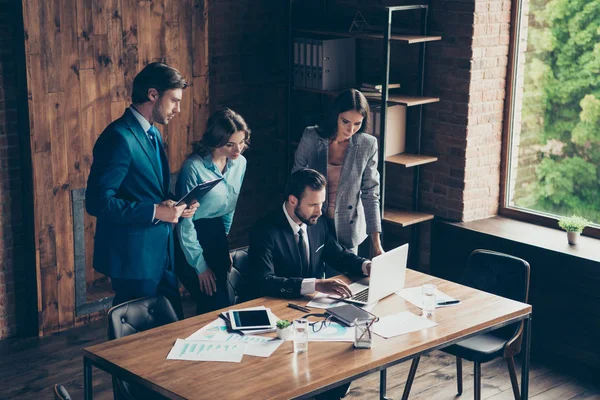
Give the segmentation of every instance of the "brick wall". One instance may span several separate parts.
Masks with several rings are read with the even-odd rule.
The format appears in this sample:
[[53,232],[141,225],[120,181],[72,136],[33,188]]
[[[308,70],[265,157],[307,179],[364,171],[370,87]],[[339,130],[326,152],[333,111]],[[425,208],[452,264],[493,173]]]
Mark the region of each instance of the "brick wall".
[[27,164],[28,158],[22,155],[22,144],[28,142],[28,125],[20,126],[18,122],[23,111],[27,113],[26,106],[23,97],[26,93],[22,73],[23,49],[17,47],[23,43],[20,3],[8,0],[0,0],[0,76],[0,253],[0,339],[20,333],[31,332],[30,319],[32,315],[30,311],[31,289],[35,287],[35,280],[31,281],[31,273],[36,267],[25,255],[27,250],[31,253],[31,248],[27,248],[27,224],[30,220],[24,213],[28,200],[26,190],[29,180],[23,178],[22,173],[28,170]]
[[427,85],[430,93],[439,95],[443,101],[425,108],[424,151],[439,155],[439,162],[423,168],[423,207],[440,217],[460,221],[467,221],[494,215],[498,212],[503,114],[510,33],[511,0],[444,1],[434,0],[432,4],[432,33],[438,33],[444,36],[444,41],[429,47]]

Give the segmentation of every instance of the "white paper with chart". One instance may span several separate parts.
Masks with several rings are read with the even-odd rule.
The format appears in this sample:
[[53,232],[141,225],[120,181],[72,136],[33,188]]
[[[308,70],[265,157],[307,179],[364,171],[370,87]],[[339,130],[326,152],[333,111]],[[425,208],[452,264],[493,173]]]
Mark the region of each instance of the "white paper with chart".
[[166,359],[175,360],[202,361],[237,362],[241,361],[245,351],[246,343],[237,342],[237,343],[218,341],[186,340],[184,339],[178,339],[168,355]]

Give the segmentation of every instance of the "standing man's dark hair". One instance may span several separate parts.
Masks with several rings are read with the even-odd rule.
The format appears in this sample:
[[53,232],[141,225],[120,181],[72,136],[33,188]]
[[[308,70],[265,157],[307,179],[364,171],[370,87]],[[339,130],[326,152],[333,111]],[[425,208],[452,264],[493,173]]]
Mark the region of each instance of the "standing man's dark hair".
[[132,104],[140,104],[151,100],[148,93],[149,89],[154,88],[161,97],[166,90],[173,89],[184,89],[188,86],[186,81],[178,70],[166,64],[158,62],[148,64],[134,79],[132,91]]
[[[170,198],[170,173],[168,159],[161,133],[157,125],[165,126],[180,113],[183,91],[187,84],[181,73],[174,68],[163,63],[150,63],[134,79],[132,91],[132,103],[125,111],[122,117],[112,122],[99,136],[94,146],[92,163],[86,189],[86,211],[97,218],[94,246],[93,268],[110,278],[114,293],[113,306],[136,298],[164,295],[169,299],[179,317],[183,317],[177,280],[173,270],[174,265],[172,224],[177,224],[180,217],[191,218],[198,207],[197,203],[177,206]],[[182,134],[173,131],[171,135]]]
[[285,200],[291,195],[296,197],[300,202],[306,188],[316,191],[324,189],[326,186],[326,178],[316,170],[306,168],[293,172],[290,176],[286,185],[285,192]]

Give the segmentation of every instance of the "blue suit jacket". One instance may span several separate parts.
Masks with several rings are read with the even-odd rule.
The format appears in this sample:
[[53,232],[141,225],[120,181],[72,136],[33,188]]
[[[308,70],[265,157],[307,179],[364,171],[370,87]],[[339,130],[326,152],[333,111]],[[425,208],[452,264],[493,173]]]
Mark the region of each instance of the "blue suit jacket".
[[99,137],[94,147],[92,164],[86,190],[86,209],[89,214],[97,217],[93,265],[96,270],[108,276],[123,279],[150,279],[159,280],[168,262],[168,243],[171,230],[170,224],[162,223],[153,226],[154,205],[169,198],[170,176],[168,163],[162,144],[162,138],[158,134],[163,174],[161,178],[155,149],[132,112],[128,108],[122,117],[110,124]]

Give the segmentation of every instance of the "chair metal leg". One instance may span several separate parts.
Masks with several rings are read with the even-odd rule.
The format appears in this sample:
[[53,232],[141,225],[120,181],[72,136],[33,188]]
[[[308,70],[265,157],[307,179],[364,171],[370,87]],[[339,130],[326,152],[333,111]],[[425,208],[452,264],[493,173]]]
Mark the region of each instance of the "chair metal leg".
[[417,357],[413,359],[409,372],[402,397],[402,400],[407,400],[414,380],[420,359],[420,357]]
[[474,364],[474,400],[480,400],[481,398],[481,364],[476,362]]
[[456,367],[457,373],[456,371],[457,381],[457,393],[458,395],[462,395],[463,390],[463,386],[462,365],[462,358],[458,357],[456,357]]
[[519,385],[517,378],[515,365],[513,357],[507,357],[506,360],[509,372],[512,387],[515,400],[520,400]]

